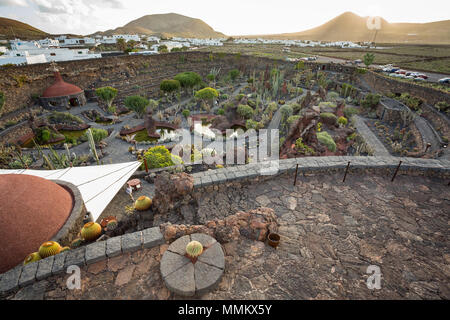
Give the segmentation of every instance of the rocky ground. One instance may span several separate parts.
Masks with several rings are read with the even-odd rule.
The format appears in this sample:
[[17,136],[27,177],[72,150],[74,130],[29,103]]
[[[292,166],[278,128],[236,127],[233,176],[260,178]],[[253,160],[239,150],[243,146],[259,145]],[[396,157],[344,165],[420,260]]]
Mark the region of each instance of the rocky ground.
[[[260,184],[221,188],[216,192],[205,194],[199,202],[199,220],[222,218],[241,210],[248,210],[262,206],[274,209],[278,219],[281,242],[277,250],[264,243],[243,238],[222,245],[226,254],[226,264],[224,277],[216,290],[205,295],[200,299],[450,299],[450,268],[449,233],[450,190],[445,181],[433,178],[398,176],[393,184],[388,177],[368,175],[350,175],[344,185],[340,174],[299,176],[297,186],[293,187],[293,177],[279,177]],[[159,272],[159,262],[167,244],[152,249],[124,255],[83,268],[81,276],[82,285],[81,290],[67,290],[65,283],[68,276],[53,277],[23,289],[9,298],[20,299],[28,298],[47,299],[180,299],[165,288]],[[366,283],[368,277],[367,268],[371,265],[379,266],[382,274],[381,290],[368,290]]]

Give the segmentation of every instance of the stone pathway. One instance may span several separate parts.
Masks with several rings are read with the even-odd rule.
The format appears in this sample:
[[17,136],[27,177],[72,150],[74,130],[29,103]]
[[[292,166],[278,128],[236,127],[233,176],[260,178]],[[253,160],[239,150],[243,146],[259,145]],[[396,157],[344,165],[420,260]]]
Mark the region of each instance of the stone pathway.
[[364,139],[367,144],[372,148],[374,152],[374,156],[389,156],[390,154],[389,152],[383,144],[370,129],[366,124],[362,118],[356,115],[354,116],[355,120],[355,126],[358,132]]
[[[278,177],[259,184],[227,186],[221,184],[216,191],[207,193],[199,201],[198,215],[208,219],[228,216],[238,211],[264,206],[274,209],[280,226],[281,241],[277,250],[263,243],[242,237],[237,241],[223,244],[225,255],[225,273],[216,290],[206,294],[200,299],[450,299],[450,231],[448,227],[450,207],[450,190],[446,181],[436,178],[398,176],[393,184],[388,177],[353,174],[347,177],[346,184],[342,184],[342,174],[300,175],[296,188],[292,183],[292,177]],[[53,277],[22,289],[8,299],[178,299],[183,298],[169,292],[164,284],[159,271],[161,258],[168,245],[161,246],[122,255],[81,269],[81,290],[68,290],[65,283],[69,275]],[[382,274],[381,290],[369,290],[366,283],[368,277],[367,268],[371,265],[379,266]]]

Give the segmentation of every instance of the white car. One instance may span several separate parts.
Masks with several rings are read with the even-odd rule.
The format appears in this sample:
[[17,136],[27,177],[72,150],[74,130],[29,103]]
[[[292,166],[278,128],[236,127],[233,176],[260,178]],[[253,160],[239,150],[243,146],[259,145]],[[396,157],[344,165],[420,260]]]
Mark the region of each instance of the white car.
[[419,82],[423,81],[427,81],[426,80],[420,77],[416,77],[415,76],[414,81],[419,81]]
[[440,83],[443,84],[449,84],[450,82],[450,78],[443,78],[437,81]]

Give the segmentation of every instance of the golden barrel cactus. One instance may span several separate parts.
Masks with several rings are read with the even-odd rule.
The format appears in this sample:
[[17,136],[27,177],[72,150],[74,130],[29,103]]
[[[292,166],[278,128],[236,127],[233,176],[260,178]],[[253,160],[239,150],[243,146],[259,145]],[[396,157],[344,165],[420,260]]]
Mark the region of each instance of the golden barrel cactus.
[[23,264],[25,265],[29,263],[35,262],[41,260],[41,258],[38,252],[33,252],[35,253],[32,253],[25,258],[27,259],[25,259]]
[[43,243],[39,249],[39,256],[43,259],[53,255],[59,254],[62,248],[59,243],[58,243],[54,241],[48,241],[44,243]]
[[191,259],[195,259],[202,254],[203,250],[203,247],[201,243],[197,241],[192,241],[188,243],[186,247],[186,253]]
[[143,211],[147,210],[151,207],[152,203],[152,200],[148,197],[144,196],[140,196],[135,202],[135,209],[139,211]]
[[102,232],[102,228],[100,224],[93,222],[89,222],[85,224],[81,230],[81,235],[84,240],[89,241],[94,241],[99,238]]

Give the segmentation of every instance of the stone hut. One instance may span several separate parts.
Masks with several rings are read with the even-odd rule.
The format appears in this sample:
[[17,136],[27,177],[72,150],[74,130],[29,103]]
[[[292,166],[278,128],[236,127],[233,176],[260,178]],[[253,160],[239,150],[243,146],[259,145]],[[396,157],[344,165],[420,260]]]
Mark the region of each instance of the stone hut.
[[40,99],[42,106],[47,109],[53,109],[61,107],[69,108],[79,106],[85,105],[87,101],[85,95],[84,90],[75,85],[65,82],[60,74],[58,69],[55,67],[53,68],[55,80],[54,84],[46,89]]

